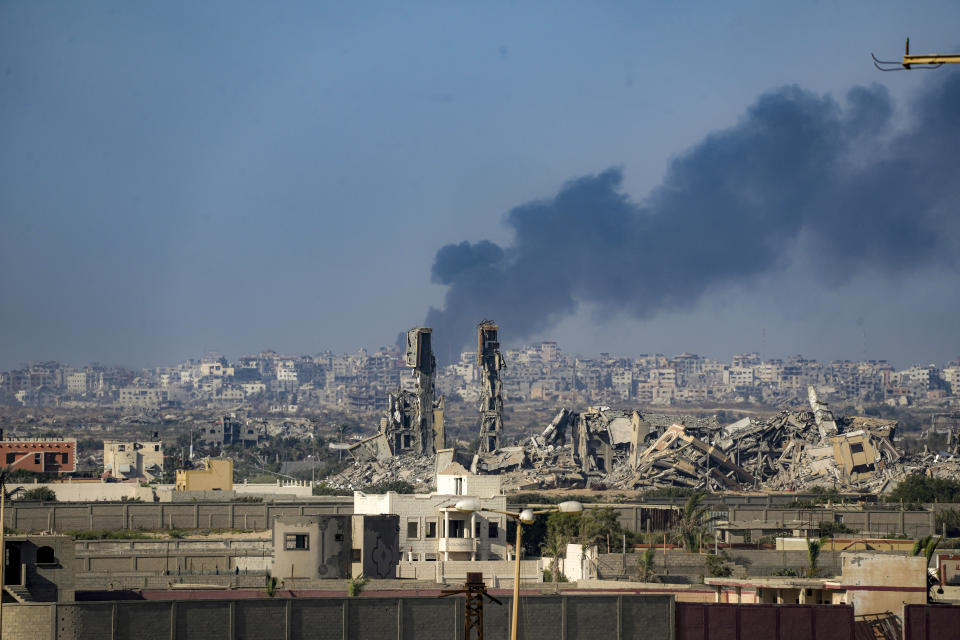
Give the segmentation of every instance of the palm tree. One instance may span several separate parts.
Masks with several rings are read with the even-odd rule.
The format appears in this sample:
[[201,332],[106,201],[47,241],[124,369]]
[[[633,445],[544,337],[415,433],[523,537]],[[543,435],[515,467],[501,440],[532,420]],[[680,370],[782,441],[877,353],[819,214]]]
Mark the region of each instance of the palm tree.
[[819,557],[826,538],[814,539],[816,540],[807,539],[808,563],[807,573],[810,578],[816,577],[819,571],[818,566]]
[[[942,537],[935,538],[928,535],[921,539],[917,540],[914,544],[911,555],[915,556],[919,556],[922,551],[926,559],[925,571],[929,571],[929,565],[935,551],[942,539]],[[930,588],[937,584],[938,580],[934,577],[927,574],[927,601],[930,602]]]
[[683,514],[676,528],[676,532],[686,552],[691,552],[699,546],[699,540],[704,528],[704,524],[711,519],[705,517],[709,510],[708,506],[701,504],[706,494],[705,492],[697,492],[689,496],[685,504]]
[[548,537],[541,546],[541,550],[544,555],[552,558],[551,571],[551,579],[554,585],[554,592],[558,592],[558,583],[561,572],[559,560],[565,556],[566,547],[567,541],[561,534],[555,533]]
[[655,567],[655,547],[649,546],[638,560],[637,564],[641,582],[652,582],[656,580]]

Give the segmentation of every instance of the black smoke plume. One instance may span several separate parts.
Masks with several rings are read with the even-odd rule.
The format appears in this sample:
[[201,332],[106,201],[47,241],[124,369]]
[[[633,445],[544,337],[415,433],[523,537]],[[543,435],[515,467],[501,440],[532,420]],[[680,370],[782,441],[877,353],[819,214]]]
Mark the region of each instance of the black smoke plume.
[[808,256],[825,282],[841,281],[864,267],[890,275],[938,262],[955,264],[960,176],[955,162],[960,148],[960,74],[953,73],[935,78],[912,103],[907,127],[896,115],[886,90],[878,86],[852,88],[842,102],[791,86],[763,94],[733,127],[711,134],[671,162],[664,181],[641,203],[622,193],[622,170],[615,168],[566,182],[555,196],[519,205],[504,218],[514,234],[513,244],[503,247],[485,240],[446,245],[437,252],[432,268],[432,282],[449,286],[443,309],[430,308],[425,324],[434,328],[439,358],[446,360],[471,342],[475,324],[485,317],[499,322],[505,340],[537,337],[583,303],[645,319],[663,310],[692,307],[709,288],[739,282],[788,266],[788,255]]

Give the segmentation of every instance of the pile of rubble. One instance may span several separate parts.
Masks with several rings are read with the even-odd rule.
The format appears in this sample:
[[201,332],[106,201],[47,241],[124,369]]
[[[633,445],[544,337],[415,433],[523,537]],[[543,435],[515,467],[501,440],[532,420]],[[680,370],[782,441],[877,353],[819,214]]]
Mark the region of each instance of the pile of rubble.
[[370,460],[357,464],[343,472],[331,476],[324,481],[330,488],[358,490],[386,481],[401,480],[411,483],[419,491],[427,490],[434,485],[435,479],[435,459],[431,456],[422,456],[415,453],[409,453],[380,460]]
[[[818,486],[848,490],[885,491],[910,472],[937,473],[937,467],[951,473],[960,472],[960,454],[940,453],[905,459],[892,443],[897,421],[860,416],[837,419],[811,386],[808,410],[785,410],[766,420],[747,418],[723,426],[714,420],[648,414],[605,407],[592,407],[580,413],[563,408],[543,431],[521,445],[468,454],[462,462],[475,474],[502,474],[504,489],[599,487],[636,490],[661,487],[687,487],[708,490],[802,490]],[[380,440],[372,439],[350,451],[358,461],[354,468],[329,481],[332,486],[356,489],[386,480],[401,479],[423,487],[432,484],[435,458],[411,453],[395,456]],[[438,455],[454,455],[449,449],[438,451]]]
[[767,420],[744,419],[725,426],[706,420],[686,420],[687,424],[671,423],[632,411],[593,407],[579,414],[563,408],[541,434],[530,439],[526,447],[476,456],[472,471],[482,473],[516,473],[523,476],[512,484],[547,487],[604,485],[611,488],[636,489],[672,486],[716,490],[768,489],[793,490],[818,486],[880,491],[906,472],[901,455],[891,443],[897,422],[861,416],[838,420],[810,387],[809,394],[810,410],[786,410]]

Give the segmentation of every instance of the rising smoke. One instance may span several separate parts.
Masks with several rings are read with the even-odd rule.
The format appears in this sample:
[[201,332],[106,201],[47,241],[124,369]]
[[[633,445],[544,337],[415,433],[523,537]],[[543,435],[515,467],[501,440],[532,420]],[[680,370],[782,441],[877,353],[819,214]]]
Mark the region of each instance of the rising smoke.
[[710,287],[742,282],[789,266],[788,256],[805,256],[827,283],[842,281],[863,268],[893,274],[939,263],[955,264],[960,187],[955,160],[960,144],[960,76],[955,73],[932,79],[911,106],[908,127],[900,127],[886,89],[878,86],[853,88],[842,102],[791,86],[763,94],[733,127],[711,134],[672,162],[664,180],[643,202],[635,202],[622,191],[623,172],[618,168],[570,180],[551,198],[529,202],[512,209],[504,219],[515,235],[512,245],[503,247],[487,240],[446,245],[437,252],[431,273],[433,282],[449,286],[443,309],[431,308],[425,322],[449,348],[437,350],[442,357],[470,343],[475,324],[485,317],[497,320],[511,339],[535,338],[586,302],[606,311],[625,312],[642,319],[662,311],[693,306]]

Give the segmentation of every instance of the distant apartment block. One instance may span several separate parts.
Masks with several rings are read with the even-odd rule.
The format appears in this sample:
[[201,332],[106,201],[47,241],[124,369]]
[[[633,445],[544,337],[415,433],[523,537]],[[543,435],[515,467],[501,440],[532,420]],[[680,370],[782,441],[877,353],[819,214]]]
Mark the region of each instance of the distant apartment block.
[[119,390],[118,403],[125,408],[156,409],[168,405],[170,400],[168,390],[160,388],[134,387],[125,387]]
[[163,448],[162,444],[154,433],[155,439],[147,442],[111,440],[104,440],[104,470],[114,478],[124,479],[144,478],[149,481],[162,474],[164,469]]
[[23,470],[44,473],[72,473],[76,471],[76,458],[77,442],[75,438],[34,438],[28,439],[4,438],[0,429],[0,458],[4,465],[12,466],[14,470]]
[[238,444],[245,446],[255,446],[266,437],[265,427],[261,424],[251,423],[244,424],[239,420],[231,416],[226,415],[206,426],[200,427],[197,434],[201,443],[208,448],[219,448],[225,445]]

